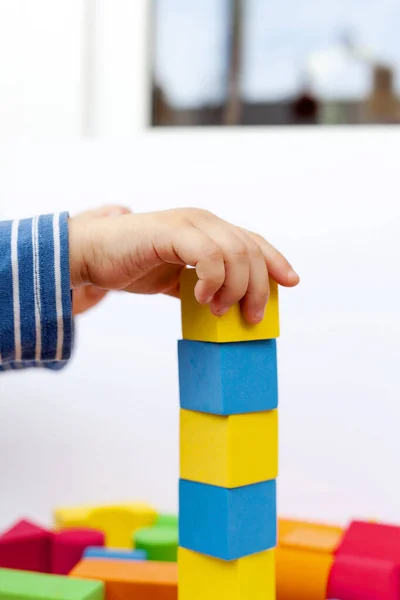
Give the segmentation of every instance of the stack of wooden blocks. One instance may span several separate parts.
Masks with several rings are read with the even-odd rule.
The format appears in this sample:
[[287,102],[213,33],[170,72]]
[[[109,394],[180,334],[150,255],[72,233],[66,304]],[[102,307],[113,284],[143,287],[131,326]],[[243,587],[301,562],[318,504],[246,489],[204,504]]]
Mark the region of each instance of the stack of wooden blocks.
[[249,325],[242,316],[239,305],[235,305],[222,317],[214,317],[208,307],[197,304],[194,293],[197,278],[194,269],[184,272],[181,284],[183,339],[179,342],[180,426],[179,552],[178,556],[179,578],[179,600],[275,600],[276,482],[278,462],[277,373],[276,339],[279,335],[278,292],[276,283],[271,281],[271,293],[264,320],[258,325]]

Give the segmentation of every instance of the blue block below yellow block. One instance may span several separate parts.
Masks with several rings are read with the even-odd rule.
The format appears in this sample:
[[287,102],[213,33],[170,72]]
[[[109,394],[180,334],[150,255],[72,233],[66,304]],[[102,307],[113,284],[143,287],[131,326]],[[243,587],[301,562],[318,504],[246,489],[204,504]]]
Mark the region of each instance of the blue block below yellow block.
[[276,546],[277,529],[276,496],[276,480],[267,481],[242,487],[230,489],[180,479],[179,492],[180,513],[179,522],[179,543],[181,547],[224,560],[232,560],[270,549]]
[[277,408],[278,400],[277,365],[276,340],[268,340],[222,344],[184,340],[179,340],[178,345],[180,400],[181,408],[220,415],[230,415],[273,410]]

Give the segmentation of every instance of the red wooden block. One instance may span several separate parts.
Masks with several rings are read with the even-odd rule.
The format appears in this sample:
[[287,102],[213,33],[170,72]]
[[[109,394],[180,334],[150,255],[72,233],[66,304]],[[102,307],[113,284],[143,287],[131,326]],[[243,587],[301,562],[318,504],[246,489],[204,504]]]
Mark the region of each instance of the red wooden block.
[[0,536],[0,567],[49,573],[51,565],[51,543],[52,533],[26,520],[21,520]]
[[399,566],[392,562],[383,560],[348,556],[337,556],[330,574],[327,593],[327,598],[340,598],[340,600],[399,600],[400,596],[400,570]]
[[81,560],[84,550],[89,546],[104,546],[105,536],[103,532],[91,529],[79,528],[81,529],[70,529],[57,532],[53,535],[52,550],[52,573],[62,575],[68,574],[77,563]]
[[345,556],[362,557],[389,561],[394,563],[400,565],[400,527],[381,524],[357,521],[353,521],[344,535],[335,554],[338,556]]

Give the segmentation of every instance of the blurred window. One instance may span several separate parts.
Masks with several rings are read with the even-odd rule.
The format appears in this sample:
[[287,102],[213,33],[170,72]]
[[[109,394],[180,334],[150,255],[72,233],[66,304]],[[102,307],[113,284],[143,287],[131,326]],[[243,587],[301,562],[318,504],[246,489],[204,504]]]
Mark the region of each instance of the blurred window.
[[289,0],[274,2],[263,0],[152,0],[154,8],[152,17],[153,63],[152,123],[156,126],[355,124],[400,122],[400,4],[399,0]]

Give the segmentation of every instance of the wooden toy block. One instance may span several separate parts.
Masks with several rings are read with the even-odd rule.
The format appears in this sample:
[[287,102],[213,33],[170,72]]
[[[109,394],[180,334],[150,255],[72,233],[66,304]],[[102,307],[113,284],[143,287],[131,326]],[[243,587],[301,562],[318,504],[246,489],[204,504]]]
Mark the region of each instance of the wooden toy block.
[[69,530],[59,531],[54,534],[52,541],[52,573],[63,575],[68,574],[75,565],[80,561],[85,550],[89,546],[104,546],[104,541],[105,537],[103,532],[89,529],[67,529]]
[[89,507],[81,507],[70,509],[59,509],[55,511],[55,518],[57,527],[67,528],[84,527],[103,531],[106,536],[106,545],[110,547],[123,548],[127,548],[131,549],[133,532],[137,529],[153,525],[157,517],[157,514],[154,508],[144,503],[134,503],[109,506]]
[[301,549],[324,553],[333,554],[337,548],[344,534],[344,530],[340,527],[318,523],[309,522],[284,519],[278,519],[278,545],[282,547]]
[[51,553],[52,533],[26,520],[21,520],[14,525],[0,536],[0,567],[33,571],[45,573],[49,573],[51,569]]
[[179,600],[275,600],[275,559],[274,550],[263,552],[233,561],[224,561],[193,552],[179,547]]
[[178,534],[178,526],[170,526],[162,525],[160,526],[154,526],[150,528],[144,528],[136,531],[133,536],[135,549],[141,549],[146,552],[148,560],[154,561],[177,562]]
[[234,305],[226,314],[220,317],[213,316],[208,306],[200,305],[195,298],[194,289],[197,282],[197,277],[195,269],[184,269],[181,279],[180,291],[182,306],[182,327],[184,339],[208,342],[236,342],[275,338],[279,337],[278,285],[270,279],[270,296],[264,319],[260,324],[254,325],[249,324],[242,316],[239,304]]
[[266,411],[276,409],[278,403],[277,365],[276,340],[272,339],[241,343],[230,343],[220,344],[187,340],[179,340],[178,345],[180,402],[181,408],[220,415],[230,415]]
[[276,478],[278,473],[278,411],[273,411],[226,416],[214,415],[184,410],[180,410],[180,474],[182,479],[228,488],[244,486]]
[[302,550],[282,548],[278,547],[276,550],[276,578],[277,600],[325,600],[327,597],[327,589],[329,576],[334,559],[333,555]]
[[14,570],[0,569],[0,600],[104,600],[104,586],[102,582],[80,580],[67,577]]
[[178,575],[177,564],[169,562],[101,560],[92,559],[81,561],[70,574],[75,577],[87,579],[99,579],[105,582],[106,596],[107,600],[177,600],[177,581]]
[[399,600],[400,596],[400,567],[393,562],[377,559],[363,558],[348,556],[337,556],[332,568],[329,579],[327,597],[330,598],[340,598],[340,600]]
[[386,560],[394,563],[400,565],[400,527],[368,522],[357,521],[353,521],[345,533],[336,553],[337,556],[347,556],[360,557],[382,560]]
[[163,526],[167,526],[178,527],[178,516],[173,514],[159,514],[156,520],[156,525]]
[[93,507],[89,506],[81,506],[83,507],[62,508],[58,508],[54,510],[54,518],[55,528],[58,529],[74,528],[87,527],[90,514]]
[[189,481],[181,479],[179,489],[180,514],[179,519],[179,543],[181,547],[204,554],[225,560],[232,560],[273,548],[276,544],[276,481],[272,480],[238,488],[230,489]]
[[121,548],[132,548],[132,536],[133,532],[140,528],[153,525],[156,519],[156,511],[151,507],[145,504],[139,504],[128,507],[115,506],[94,509],[91,513],[90,518],[91,527],[103,530],[106,535],[106,545],[110,547]]
[[83,558],[88,559],[90,558],[116,560],[147,560],[147,553],[143,550],[126,550],[122,549],[120,550],[116,549],[106,548],[92,546],[86,548],[83,554]]

